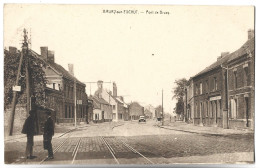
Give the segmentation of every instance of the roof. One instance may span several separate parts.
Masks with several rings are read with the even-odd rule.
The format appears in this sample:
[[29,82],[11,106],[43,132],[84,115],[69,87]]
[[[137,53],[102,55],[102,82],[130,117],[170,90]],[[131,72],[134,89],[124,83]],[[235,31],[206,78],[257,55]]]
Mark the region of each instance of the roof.
[[124,104],[122,105],[126,108],[129,106],[127,104],[118,97],[115,97],[115,98],[119,103]]
[[108,105],[110,104],[102,98],[98,98],[97,96],[91,96],[92,99],[93,97],[93,102],[95,102],[99,104],[103,104]]
[[251,52],[255,50],[255,45],[254,47],[255,42],[255,38],[251,38],[251,39],[247,41],[244,45],[234,52],[230,54],[228,62],[230,62],[248,53],[249,52]]
[[50,66],[65,77],[66,78],[73,80],[74,80],[78,81],[76,82],[79,83],[85,86],[85,84],[81,82],[75,77],[72,75],[60,65],[56,63],[54,63],[48,62],[41,58],[41,56],[39,54],[32,50],[30,50],[32,54],[33,54],[43,61],[48,65]]
[[245,53],[246,55],[248,48],[251,51],[255,50],[254,49],[254,38],[250,38],[252,39],[246,40],[248,41],[244,44],[237,50],[232,53],[229,54],[218,60],[194,76],[191,78],[193,78],[197,77],[214,69],[220,66],[224,63],[229,62],[239,57],[244,55]]
[[93,101],[94,108],[97,109],[101,109],[101,108],[97,102],[95,101]]
[[73,80],[74,80],[78,81],[76,82],[79,83],[85,86],[85,84],[81,82],[75,77],[72,75],[60,65],[56,63],[49,63],[49,62],[47,63],[59,72],[66,78]]

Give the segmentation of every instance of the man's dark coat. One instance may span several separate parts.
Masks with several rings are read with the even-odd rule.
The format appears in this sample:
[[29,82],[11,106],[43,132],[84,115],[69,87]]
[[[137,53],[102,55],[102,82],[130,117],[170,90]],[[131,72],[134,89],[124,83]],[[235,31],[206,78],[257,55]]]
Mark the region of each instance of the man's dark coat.
[[22,132],[23,134],[27,134],[28,137],[31,137],[35,135],[35,129],[34,120],[32,116],[30,115],[25,121],[25,122],[23,126]]
[[44,140],[44,149],[48,149],[49,145],[51,145],[52,136],[54,135],[54,128],[53,121],[50,116],[49,116],[47,120],[45,121],[44,126],[44,132],[43,136]]

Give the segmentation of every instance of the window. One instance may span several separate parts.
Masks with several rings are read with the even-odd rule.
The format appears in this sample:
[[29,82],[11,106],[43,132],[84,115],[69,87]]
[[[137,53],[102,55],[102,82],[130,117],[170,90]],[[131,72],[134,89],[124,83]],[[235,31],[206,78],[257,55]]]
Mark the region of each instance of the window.
[[67,111],[67,105],[65,105],[65,118],[68,118]]
[[200,117],[202,117],[203,111],[203,103],[201,101],[200,106]]
[[197,104],[196,102],[195,107],[195,114],[196,116],[194,117],[198,117],[198,116],[197,112],[198,114]]
[[69,105],[69,118],[71,118],[71,109]]
[[53,83],[53,89],[55,89],[55,83]]
[[209,116],[208,105],[208,100],[206,103],[206,116],[208,117]]
[[58,86],[59,92],[61,89],[61,87],[59,83]]
[[205,89],[207,94],[208,90],[208,80],[206,80],[205,84],[206,82],[206,88]]
[[214,109],[213,101],[210,102],[211,107],[210,111],[211,109],[210,113],[210,117],[213,117],[213,113]]
[[113,110],[115,110],[115,105],[113,105]]
[[249,77],[248,66],[244,66],[244,86],[248,86],[249,84],[249,80],[250,78]]
[[237,75],[237,71],[235,69],[234,74],[234,88],[236,89],[238,87],[238,83],[236,82],[238,81],[237,77],[238,79]]
[[236,119],[237,117],[237,99],[231,99],[231,118]]
[[200,84],[200,94],[202,94],[202,81]]
[[71,118],[74,118],[74,106],[71,106]]
[[214,86],[213,91],[216,91],[218,89],[217,86],[218,88],[217,83],[217,79],[218,78],[214,77]]

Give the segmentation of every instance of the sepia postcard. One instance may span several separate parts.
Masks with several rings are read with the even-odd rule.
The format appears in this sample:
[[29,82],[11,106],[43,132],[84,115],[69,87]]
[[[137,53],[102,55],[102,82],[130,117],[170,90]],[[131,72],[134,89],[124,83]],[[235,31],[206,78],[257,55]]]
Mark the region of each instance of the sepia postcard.
[[255,163],[255,24],[255,6],[214,6],[150,5],[113,5],[61,4],[6,4],[4,6],[4,39],[3,43],[4,73],[4,163],[9,165],[149,165],[204,164],[234,164],[251,165]]

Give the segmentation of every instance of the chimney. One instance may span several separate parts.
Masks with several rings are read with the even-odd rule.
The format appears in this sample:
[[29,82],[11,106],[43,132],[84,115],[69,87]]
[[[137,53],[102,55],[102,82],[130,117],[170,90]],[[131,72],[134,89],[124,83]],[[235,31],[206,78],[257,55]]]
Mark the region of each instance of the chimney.
[[229,52],[221,52],[221,57],[220,55],[217,59],[217,61],[223,58],[228,55],[229,55]]
[[98,90],[99,89],[103,89],[103,82],[104,81],[101,80],[97,81]]
[[249,29],[248,32],[248,40],[252,39],[254,36],[254,30],[253,29]]
[[48,50],[48,56],[47,61],[51,63],[54,63],[54,53],[55,55],[54,51]]
[[15,47],[10,46],[9,49],[9,53],[12,54],[16,54],[17,52],[17,48]]
[[74,76],[74,69],[73,64],[68,64],[69,73]]
[[115,82],[113,82],[113,96],[116,97],[117,97],[117,87]]
[[41,51],[41,57],[46,61],[47,61],[48,55],[48,47],[40,47]]

